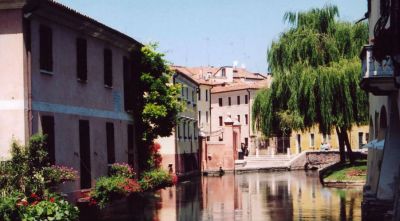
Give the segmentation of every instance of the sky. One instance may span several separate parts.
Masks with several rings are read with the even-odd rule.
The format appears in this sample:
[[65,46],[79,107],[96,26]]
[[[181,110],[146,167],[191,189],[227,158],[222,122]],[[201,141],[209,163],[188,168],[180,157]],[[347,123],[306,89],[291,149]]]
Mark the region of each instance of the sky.
[[367,0],[361,0],[111,0],[56,0],[59,2],[126,34],[143,43],[158,42],[158,51],[166,54],[166,59],[174,65],[189,66],[230,66],[234,64],[244,67],[253,72],[268,73],[268,68],[266,57],[267,51],[272,42],[278,39],[280,34],[289,27],[283,20],[284,13],[288,11],[301,11],[330,4],[338,6],[341,20],[354,22],[362,18],[367,10]]

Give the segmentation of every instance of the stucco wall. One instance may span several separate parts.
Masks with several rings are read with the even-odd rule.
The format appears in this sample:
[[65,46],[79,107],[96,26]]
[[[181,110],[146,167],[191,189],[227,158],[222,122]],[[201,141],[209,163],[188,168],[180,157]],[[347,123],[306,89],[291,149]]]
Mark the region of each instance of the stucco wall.
[[[219,117],[222,117],[223,121],[228,115],[231,115],[231,118],[235,120],[237,119],[237,115],[240,115],[241,131],[241,142],[244,143],[246,138],[248,138],[248,144],[251,145],[250,134],[250,130],[251,118],[250,113],[251,111],[250,106],[251,102],[250,101],[250,96],[248,104],[245,104],[245,95],[249,95],[247,90],[241,90],[237,91],[232,91],[220,93],[213,93],[211,99],[211,103],[212,115],[211,122],[212,132],[224,127],[219,125]],[[217,136],[212,136],[210,141],[218,141],[219,137]],[[223,104],[220,108],[219,103],[219,98],[223,98]],[[240,105],[237,104],[237,96],[240,96]],[[231,106],[228,105],[228,97],[231,97]],[[248,117],[248,124],[245,123],[245,117],[246,113]]]
[[10,157],[9,152],[10,146],[13,139],[25,144],[25,131],[26,125],[24,108],[25,110],[27,103],[24,95],[25,91],[24,88],[26,80],[24,76],[24,69],[26,68],[24,60],[24,44],[23,37],[22,10],[0,10],[0,69],[1,67],[0,76],[1,79],[0,84],[0,120],[1,124],[0,131],[0,159],[6,159]]

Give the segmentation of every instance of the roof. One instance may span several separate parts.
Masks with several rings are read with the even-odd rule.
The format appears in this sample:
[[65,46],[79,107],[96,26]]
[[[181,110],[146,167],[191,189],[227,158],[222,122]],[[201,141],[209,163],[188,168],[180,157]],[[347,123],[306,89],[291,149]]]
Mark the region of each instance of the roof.
[[[223,68],[227,67],[229,66],[219,67],[215,67],[205,66],[195,67],[175,66],[170,67],[175,71],[185,75],[191,78],[197,82],[198,84],[211,85],[219,85],[223,84],[220,82],[216,82],[211,79],[206,80],[204,76],[208,73],[209,73],[213,76],[217,73]],[[239,79],[243,78],[255,80],[263,80],[268,79],[270,78],[259,73],[252,73],[247,70],[243,68],[239,68],[235,67],[234,69],[233,67],[233,78],[235,79]]]
[[232,91],[245,90],[249,89],[252,90],[256,90],[268,87],[270,86],[270,79],[265,79],[263,80],[262,80],[254,82],[246,82],[239,80],[235,80],[233,83],[227,84],[218,85],[212,88],[211,93],[217,93],[228,92]]
[[9,0],[0,0],[0,9],[10,9],[23,8],[25,13],[34,12],[38,9],[42,8],[46,6],[60,10],[64,12],[68,15],[76,17],[94,25],[98,27],[103,30],[113,34],[135,45],[144,46],[141,43],[129,36],[119,31],[99,22],[96,20],[73,9],[54,0],[13,0],[15,1]]

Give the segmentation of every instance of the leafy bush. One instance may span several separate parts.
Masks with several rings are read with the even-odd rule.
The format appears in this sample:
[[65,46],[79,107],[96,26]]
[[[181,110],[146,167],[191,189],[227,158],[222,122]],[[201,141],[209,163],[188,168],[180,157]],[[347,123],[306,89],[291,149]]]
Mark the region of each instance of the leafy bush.
[[110,176],[121,176],[126,178],[133,179],[135,176],[136,175],[132,167],[125,163],[115,163],[111,165],[109,173]]
[[35,194],[32,194],[28,197],[21,193],[17,192],[12,192],[14,193],[3,195],[0,199],[0,216],[1,220],[8,221],[13,221],[17,220],[25,221],[48,220],[57,220],[70,221],[77,220],[79,211],[78,211],[77,207],[73,206],[66,201],[61,198],[57,195],[53,194],[46,197],[41,197]]
[[20,212],[18,209],[17,204],[22,197],[24,195],[18,192],[11,192],[13,193],[4,194],[4,192],[0,198],[0,220],[8,221],[12,221],[16,219],[15,218],[20,216],[19,213]]
[[173,176],[172,176],[167,172],[163,170],[159,169],[155,169],[155,170],[148,171],[143,173],[142,178],[139,182],[143,190],[148,190],[161,187],[164,186],[169,186],[175,183],[173,181]]
[[108,203],[114,200],[127,196],[132,193],[139,192],[141,191],[140,185],[138,184],[136,180],[120,176],[112,176],[110,177],[102,177],[97,180],[94,190],[92,190],[91,194],[91,204],[99,203],[97,204],[102,208]]
[[49,195],[51,191],[50,187],[66,181],[71,181],[76,179],[76,171],[70,168],[59,166],[50,166],[46,150],[45,152],[46,136],[38,134],[32,136],[27,146],[23,146],[13,142],[11,149],[11,159],[6,162],[1,162],[0,167],[0,188],[2,192],[0,198],[0,220],[18,220],[28,221],[33,220],[76,220],[78,215],[78,209],[67,202],[55,194]]
[[25,211],[22,215],[21,220],[24,221],[49,220],[53,220],[72,221],[77,220],[79,212],[77,207],[73,206],[66,201],[61,199],[51,198],[47,200],[36,201],[26,207]]

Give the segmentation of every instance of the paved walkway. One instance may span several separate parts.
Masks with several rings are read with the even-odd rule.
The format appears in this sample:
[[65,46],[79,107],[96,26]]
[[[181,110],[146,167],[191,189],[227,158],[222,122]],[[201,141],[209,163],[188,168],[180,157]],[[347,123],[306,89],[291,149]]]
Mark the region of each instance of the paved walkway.
[[283,154],[281,155],[269,155],[249,156],[244,158],[244,160],[237,160],[235,163],[235,170],[237,171],[258,170],[269,170],[267,169],[276,170],[280,169],[285,170],[289,168],[288,166],[291,159],[293,159],[294,155],[290,156],[286,155],[287,154]]

